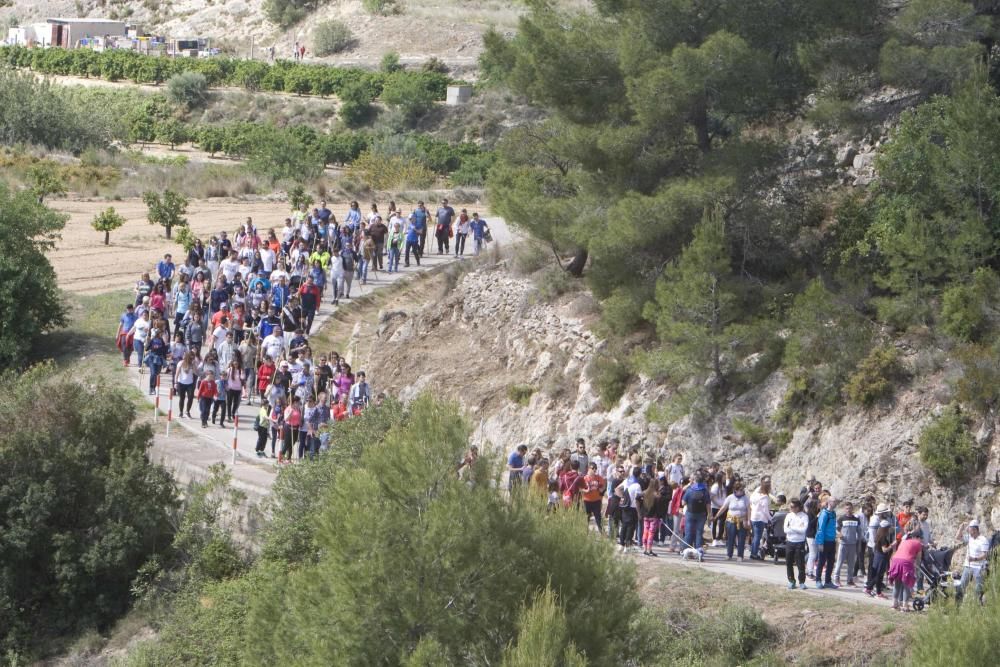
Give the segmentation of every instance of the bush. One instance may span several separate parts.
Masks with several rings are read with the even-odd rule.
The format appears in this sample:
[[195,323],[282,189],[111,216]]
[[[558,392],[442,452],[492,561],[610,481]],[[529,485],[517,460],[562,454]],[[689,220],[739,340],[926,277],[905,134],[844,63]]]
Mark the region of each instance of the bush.
[[387,105],[400,109],[408,123],[412,126],[432,108],[437,97],[434,87],[435,79],[425,79],[409,74],[399,72],[387,77],[383,87],[381,98]]
[[204,107],[208,100],[208,80],[204,74],[197,72],[181,72],[169,78],[166,85],[167,97],[173,103],[186,109],[191,110]]
[[950,405],[920,433],[918,444],[918,450],[922,464],[933,472],[942,483],[955,483],[969,476],[974,470],[978,461],[978,453],[975,441],[968,429],[968,420],[957,405]]
[[601,400],[603,407],[607,410],[613,409],[621,399],[633,377],[632,373],[628,365],[616,356],[605,354],[599,354],[594,359],[589,368],[589,375]]
[[742,440],[761,447],[771,440],[772,435],[770,430],[764,426],[758,424],[747,418],[737,417],[732,420],[732,426],[740,436]]
[[1000,291],[1000,279],[990,268],[980,267],[973,272],[972,281],[952,286],[943,293],[941,320],[943,330],[949,335],[963,342],[981,341],[991,331],[997,295]]
[[1000,635],[1000,576],[986,576],[985,589],[985,605],[972,603],[972,592],[965,598],[966,602],[958,608],[951,604],[933,604],[926,618],[919,624],[910,644],[906,664],[912,667],[955,667],[959,665],[987,665],[995,662],[995,638]]
[[507,388],[507,397],[513,402],[526,407],[529,404],[531,396],[535,393],[536,389],[532,385],[522,384],[517,385],[512,385]]
[[365,150],[351,165],[348,171],[348,175],[359,180],[372,189],[384,190],[409,188],[416,189],[422,189],[430,187],[435,182],[435,175],[428,169],[416,161],[397,156],[389,156],[377,154],[370,150]]
[[379,15],[388,15],[398,13],[400,9],[396,0],[362,0],[362,7],[369,13]]
[[340,95],[340,118],[348,127],[356,127],[362,125],[372,117],[373,109],[371,104],[373,97],[370,87],[363,82],[356,82],[344,88]]
[[320,0],[266,0],[263,7],[266,17],[283,28],[286,28],[303,20],[309,12],[314,11],[318,6]]
[[349,48],[354,40],[353,34],[347,25],[341,21],[335,20],[328,20],[317,24],[313,33],[313,50],[317,56],[326,56],[341,52]]
[[907,374],[900,361],[898,352],[895,347],[884,346],[875,349],[860,363],[856,372],[849,378],[845,390],[848,400],[854,404],[870,408],[878,402],[890,399],[893,395],[897,385],[905,381]]
[[391,74],[396,72],[403,71],[403,67],[400,61],[400,56],[398,52],[394,51],[387,52],[389,53],[384,54],[380,62],[380,71],[387,74]]
[[[82,384],[56,374],[46,367],[37,367],[20,376],[9,373],[0,379],[0,419],[6,426],[0,434],[0,465],[5,472],[0,500],[0,552],[5,555],[0,574],[0,653],[50,648],[54,640],[87,628],[105,627],[128,608],[131,583],[139,567],[170,544],[169,514],[176,502],[174,484],[168,472],[148,459],[146,452],[153,439],[149,425],[136,423],[136,407],[123,389]],[[37,418],[25,421],[27,413]]]
[[963,371],[954,384],[956,398],[962,404],[985,416],[1000,407],[1000,350],[996,344],[992,347],[981,345],[968,345],[957,350],[956,355]]

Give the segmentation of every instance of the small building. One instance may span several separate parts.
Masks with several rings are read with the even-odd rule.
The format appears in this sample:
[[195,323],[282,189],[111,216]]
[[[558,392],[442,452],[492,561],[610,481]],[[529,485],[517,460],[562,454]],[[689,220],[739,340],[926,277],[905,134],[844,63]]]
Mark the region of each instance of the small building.
[[473,89],[472,85],[449,85],[447,89],[446,104],[450,106],[455,106],[467,104],[471,100]]
[[9,29],[7,42],[11,44],[48,47],[76,48],[81,42],[89,42],[97,38],[126,36],[127,32],[127,23],[103,19],[79,18],[49,18],[45,22]]

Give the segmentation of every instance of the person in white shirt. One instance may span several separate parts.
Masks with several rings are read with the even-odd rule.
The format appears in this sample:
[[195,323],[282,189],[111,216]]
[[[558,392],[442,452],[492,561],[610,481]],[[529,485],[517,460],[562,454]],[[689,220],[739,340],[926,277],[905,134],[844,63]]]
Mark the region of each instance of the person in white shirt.
[[285,343],[283,332],[280,326],[276,326],[270,335],[265,337],[261,344],[261,348],[262,354],[269,357],[274,360],[279,360],[284,351]]
[[786,573],[789,584],[788,589],[796,589],[795,573],[793,566],[798,566],[798,586],[803,589],[807,589],[806,580],[805,555],[807,550],[806,541],[806,534],[809,522],[809,517],[803,510],[803,503],[797,499],[792,499],[789,504],[790,511],[785,517],[784,524],[786,559]]
[[127,334],[133,335],[133,348],[137,355],[138,364],[142,367],[144,356],[144,351],[146,342],[151,326],[148,308],[139,314],[139,316]]
[[672,463],[668,466],[668,481],[680,485],[685,475],[684,467],[682,463],[683,459],[683,455],[679,453],[674,455]]
[[239,271],[240,263],[235,257],[235,253],[231,253],[229,257],[225,258],[220,265],[220,269],[225,277],[227,283],[232,283],[234,282]]
[[273,271],[276,259],[275,254],[267,244],[261,246],[260,250],[261,264],[266,275],[269,275]]
[[717,521],[724,519],[726,523],[725,532],[727,555],[727,560],[733,560],[734,546],[741,563],[743,563],[746,540],[749,509],[749,500],[746,495],[742,483],[736,481],[733,488],[733,493],[728,495],[721,503],[713,518]]
[[990,540],[980,533],[980,524],[976,519],[967,524],[963,523],[960,527],[955,539],[960,539],[968,545],[961,580],[957,587],[958,595],[963,595],[971,579],[975,578],[977,599],[982,600],[984,577],[989,558]]
[[770,477],[764,476],[758,488],[750,495],[750,519],[753,532],[750,556],[751,560],[763,560],[763,556],[759,552],[760,543],[768,522],[771,520],[770,499],[771,482]]

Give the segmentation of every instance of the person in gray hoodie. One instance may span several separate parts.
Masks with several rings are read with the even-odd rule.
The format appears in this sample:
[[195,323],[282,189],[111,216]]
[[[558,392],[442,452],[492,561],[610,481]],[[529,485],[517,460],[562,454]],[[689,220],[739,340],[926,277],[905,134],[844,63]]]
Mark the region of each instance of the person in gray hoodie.
[[855,582],[854,575],[859,543],[864,540],[859,517],[853,513],[853,503],[845,502],[843,512],[837,520],[837,532],[839,536],[839,545],[836,562],[834,568],[834,581],[837,586],[841,586],[841,566],[846,563],[847,569],[847,586],[853,586]]

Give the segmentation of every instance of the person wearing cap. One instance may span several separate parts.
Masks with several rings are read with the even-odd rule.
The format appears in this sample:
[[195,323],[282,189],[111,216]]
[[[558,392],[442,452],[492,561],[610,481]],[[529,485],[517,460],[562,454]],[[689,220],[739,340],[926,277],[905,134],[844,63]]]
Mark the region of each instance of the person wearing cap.
[[955,537],[956,540],[962,540],[967,546],[966,554],[961,579],[956,589],[959,595],[963,596],[971,579],[975,579],[977,598],[981,603],[984,591],[983,584],[989,558],[990,540],[981,534],[979,520],[974,520],[961,525]]

